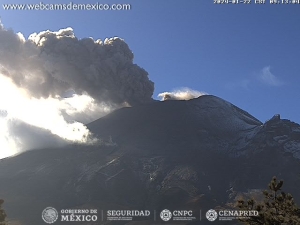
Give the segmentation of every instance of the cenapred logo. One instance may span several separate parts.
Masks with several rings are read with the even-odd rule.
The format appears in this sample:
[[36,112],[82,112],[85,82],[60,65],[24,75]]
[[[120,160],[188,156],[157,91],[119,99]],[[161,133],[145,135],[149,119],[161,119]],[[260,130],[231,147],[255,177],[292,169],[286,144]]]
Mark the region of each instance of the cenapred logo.
[[212,209],[208,210],[206,214],[206,218],[210,221],[215,221],[217,219],[218,215],[216,211]]
[[172,214],[168,209],[164,209],[160,214],[161,219],[164,221],[168,221],[172,218]]
[[45,208],[42,212],[42,218],[46,223],[51,224],[55,222],[58,218],[58,213],[56,209],[52,207],[49,207]]

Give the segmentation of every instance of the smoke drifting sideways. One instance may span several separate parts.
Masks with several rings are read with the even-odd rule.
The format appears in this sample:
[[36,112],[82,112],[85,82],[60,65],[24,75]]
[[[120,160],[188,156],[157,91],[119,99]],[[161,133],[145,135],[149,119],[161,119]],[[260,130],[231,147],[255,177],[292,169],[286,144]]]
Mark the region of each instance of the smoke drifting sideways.
[[162,100],[160,101],[173,100],[188,100],[192,99],[197,98],[203,95],[207,95],[207,93],[205,92],[201,92],[187,88],[180,88],[182,89],[175,90],[171,92],[165,92],[158,94],[158,97]]
[[6,30],[0,21],[0,158],[34,148],[57,147],[71,142],[92,144],[97,141],[84,124],[92,121],[120,107],[137,105],[143,103],[151,102],[155,84],[149,80],[147,72],[133,62],[133,54],[124,40],[117,37],[107,39],[103,41],[90,38],[77,39],[72,28],[62,29],[57,32],[45,31],[33,34],[27,39],[20,33],[15,33],[11,30]]

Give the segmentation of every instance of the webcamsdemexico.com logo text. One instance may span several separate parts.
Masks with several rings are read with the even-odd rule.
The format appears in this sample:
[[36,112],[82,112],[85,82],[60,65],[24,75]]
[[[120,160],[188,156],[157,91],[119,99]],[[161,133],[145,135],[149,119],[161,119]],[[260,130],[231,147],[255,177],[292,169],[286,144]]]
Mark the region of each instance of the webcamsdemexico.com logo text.
[[127,10],[131,10],[131,5],[129,4],[104,4],[98,3],[98,2],[93,4],[85,3],[79,4],[81,3],[75,3],[71,2],[67,3],[48,3],[38,2],[40,3],[32,4],[15,4],[11,3],[7,4],[2,4],[2,8],[5,10],[17,10],[22,11],[26,10],[45,11],[79,11],[83,10],[90,11],[106,11],[110,10],[115,11]]

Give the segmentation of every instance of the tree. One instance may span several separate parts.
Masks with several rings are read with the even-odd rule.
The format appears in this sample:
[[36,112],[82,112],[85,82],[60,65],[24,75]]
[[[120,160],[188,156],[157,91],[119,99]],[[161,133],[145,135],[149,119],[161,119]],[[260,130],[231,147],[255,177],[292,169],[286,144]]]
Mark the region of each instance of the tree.
[[2,210],[2,205],[4,202],[4,200],[0,199],[0,225],[5,225],[5,222],[6,214],[4,210],[3,208]]
[[283,185],[283,181],[276,182],[278,178],[274,177],[269,185],[269,190],[263,191],[264,198],[264,202],[258,204],[254,199],[244,200],[238,200],[238,207],[243,210],[257,210],[259,215],[244,219],[239,220],[243,222],[248,225],[284,225],[282,224],[291,225],[300,225],[300,209],[295,203],[293,198],[291,194],[287,194],[283,192],[279,193]]

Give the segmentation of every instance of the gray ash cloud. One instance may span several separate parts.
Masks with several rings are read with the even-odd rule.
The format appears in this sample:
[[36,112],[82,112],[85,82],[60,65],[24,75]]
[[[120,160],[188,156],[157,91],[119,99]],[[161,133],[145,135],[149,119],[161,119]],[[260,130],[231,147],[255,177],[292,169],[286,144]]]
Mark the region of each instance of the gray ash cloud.
[[125,41],[118,37],[107,38],[103,41],[90,38],[77,39],[72,28],[62,29],[56,32],[48,31],[31,34],[27,40],[22,34],[5,28],[0,21],[0,149],[1,147],[0,158],[12,154],[34,148],[59,146],[63,143],[76,142],[89,144],[97,141],[84,124],[88,123],[105,115],[118,108],[151,102],[155,84],[150,80],[147,72],[133,62],[134,56]]
[[90,38],[78,39],[75,35],[72,28],[63,29],[56,32],[48,31],[32,34],[27,40],[20,34],[16,34],[10,30],[6,30],[2,25],[0,28],[0,61],[2,74],[8,76],[20,87],[24,88],[32,95],[36,97],[60,96],[69,89],[73,89],[77,94],[86,93],[99,102],[108,102],[118,104],[126,102],[131,105],[142,103],[146,103],[152,100],[154,88],[154,83],[149,79],[148,74],[144,69],[133,63],[133,54],[126,43],[121,39],[117,37],[106,39],[103,41]]

